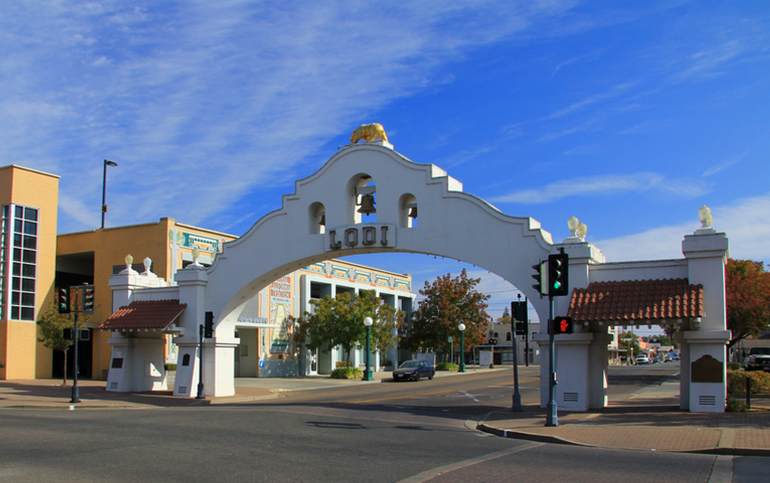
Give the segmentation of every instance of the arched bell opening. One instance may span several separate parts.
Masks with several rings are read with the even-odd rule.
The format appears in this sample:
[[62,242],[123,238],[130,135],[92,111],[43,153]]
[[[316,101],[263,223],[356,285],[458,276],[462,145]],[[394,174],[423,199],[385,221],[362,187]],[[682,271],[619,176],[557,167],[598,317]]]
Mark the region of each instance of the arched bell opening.
[[418,210],[416,197],[411,194],[403,194],[399,200],[399,214],[400,226],[404,228],[415,228],[417,225]]
[[353,224],[370,223],[376,223],[377,219],[376,212],[376,186],[375,182],[371,176],[362,172],[351,178],[348,184],[348,191],[350,195],[350,207]]
[[325,208],[323,204],[319,202],[314,202],[309,207],[309,230],[310,234],[326,234],[326,217]]

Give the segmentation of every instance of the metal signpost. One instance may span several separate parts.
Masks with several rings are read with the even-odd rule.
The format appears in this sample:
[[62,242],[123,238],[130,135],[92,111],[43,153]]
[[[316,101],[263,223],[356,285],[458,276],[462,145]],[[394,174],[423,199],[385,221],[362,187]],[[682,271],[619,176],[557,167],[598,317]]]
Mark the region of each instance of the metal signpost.
[[518,372],[518,357],[517,344],[518,328],[520,324],[525,326],[526,322],[526,299],[523,301],[524,309],[522,312],[522,307],[521,294],[518,294],[519,301],[515,302],[511,302],[511,323],[513,368],[514,386],[512,405],[512,410],[516,412],[522,411],[521,396],[520,396]]

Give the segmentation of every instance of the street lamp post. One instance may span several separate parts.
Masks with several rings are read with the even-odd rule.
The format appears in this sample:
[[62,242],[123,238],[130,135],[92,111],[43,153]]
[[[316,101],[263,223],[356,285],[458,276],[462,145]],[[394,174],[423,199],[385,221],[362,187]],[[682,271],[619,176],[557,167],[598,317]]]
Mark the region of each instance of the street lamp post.
[[370,317],[365,317],[364,322],[363,322],[366,328],[365,360],[366,370],[365,368],[364,379],[366,381],[373,381],[373,376],[370,363],[371,331],[371,327],[373,324],[373,319]]
[[460,332],[460,355],[459,372],[465,372],[465,363],[464,356],[465,352],[464,339],[464,332],[466,328],[465,323],[461,323],[457,326]]
[[105,218],[107,210],[106,197],[106,185],[107,167],[117,167],[118,165],[116,162],[105,159],[103,162],[103,186],[102,195],[101,218],[101,229],[105,229]]

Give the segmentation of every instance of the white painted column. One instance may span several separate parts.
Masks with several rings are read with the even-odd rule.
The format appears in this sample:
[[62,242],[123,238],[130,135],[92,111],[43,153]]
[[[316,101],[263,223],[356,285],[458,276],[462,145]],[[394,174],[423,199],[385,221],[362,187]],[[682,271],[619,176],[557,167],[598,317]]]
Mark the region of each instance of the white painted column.
[[[574,334],[557,336],[557,377],[559,381],[556,392],[557,406],[573,410],[585,411],[589,408],[598,408],[605,407],[607,403],[607,348],[608,338],[606,333],[592,334],[589,327],[576,323]],[[589,287],[590,279],[590,270],[592,265],[604,262],[604,256],[598,248],[577,238],[568,238],[562,243],[554,246],[554,254],[562,247],[569,257],[569,281],[570,295],[555,298],[555,316],[564,316],[568,314],[571,290]],[[541,355],[541,373],[546,376],[541,378],[541,394],[546,398],[541,400],[547,404],[548,384],[548,324],[541,324],[543,334],[537,339]]]
[[[192,264],[177,272],[176,279],[179,289],[179,297],[180,303],[186,304],[186,309],[180,318],[179,325],[182,330],[182,335],[174,339],[178,349],[177,368],[174,395],[189,397],[195,397],[197,392],[199,364],[198,342],[199,326],[204,323],[205,303],[205,295],[208,278],[203,266]],[[204,364],[210,367],[203,372],[204,380],[204,387],[207,393],[213,388],[209,387],[214,377],[214,367],[212,359],[212,351],[204,349]],[[234,374],[231,373],[231,377],[234,385]]]
[[[682,245],[682,250],[688,262],[688,274],[689,284],[702,284],[704,292],[704,315],[694,330],[684,332],[683,338],[688,350],[683,352],[680,362],[682,366],[687,365],[687,379],[683,370],[680,384],[689,385],[688,389],[682,391],[682,400],[686,392],[690,411],[699,412],[724,412],[726,401],[726,370],[727,366],[726,345],[729,339],[726,322],[725,265],[728,247],[728,239],[724,233],[719,233],[711,228],[701,228],[692,235],[685,236]],[[721,363],[721,381],[701,382],[694,381],[693,365],[715,361]],[[688,358],[684,357],[686,351]]]

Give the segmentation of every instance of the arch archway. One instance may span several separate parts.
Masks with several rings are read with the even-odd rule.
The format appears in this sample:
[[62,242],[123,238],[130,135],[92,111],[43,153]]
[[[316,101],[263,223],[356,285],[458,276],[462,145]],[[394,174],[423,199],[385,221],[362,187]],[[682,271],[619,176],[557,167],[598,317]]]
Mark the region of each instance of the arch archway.
[[[547,319],[547,306],[530,286],[531,265],[547,256],[553,250],[551,237],[533,218],[508,216],[486,201],[464,192],[462,184],[435,165],[415,163],[384,145],[366,144],[347,146],[336,153],[314,174],[295,183],[295,193],[283,196],[281,208],[265,215],[240,239],[227,243],[211,268],[176,275],[180,285],[195,282],[199,288],[194,300],[183,300],[189,306],[182,323],[191,327],[185,334],[195,334],[196,321],[202,320],[204,310],[215,314],[215,346],[209,359],[204,358],[204,374],[215,383],[214,394],[233,394],[232,351],[236,343],[234,336],[236,321],[248,301],[274,280],[313,263],[344,256],[388,252],[401,252],[442,256],[472,264],[495,273],[523,291],[528,296],[541,319]],[[355,188],[368,185],[369,179],[376,180],[377,223],[362,223],[351,213],[355,206]],[[404,226],[405,207],[419,199],[421,223],[414,227]],[[308,223],[316,227],[322,211],[325,230],[308,229]],[[192,347],[195,341],[185,336],[178,345]]]

